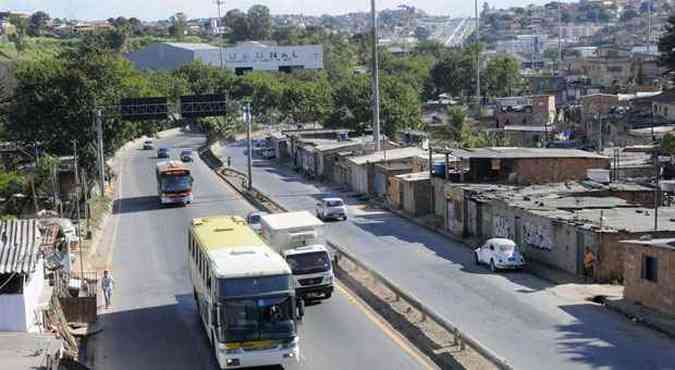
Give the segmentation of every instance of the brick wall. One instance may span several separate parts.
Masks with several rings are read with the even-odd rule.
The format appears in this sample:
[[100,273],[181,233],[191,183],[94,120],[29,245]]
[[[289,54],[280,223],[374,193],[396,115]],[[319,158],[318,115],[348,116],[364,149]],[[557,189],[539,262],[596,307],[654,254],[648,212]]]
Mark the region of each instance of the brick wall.
[[[624,285],[624,297],[629,300],[640,303],[646,306],[666,313],[675,314],[675,250],[670,249],[639,244],[625,244]],[[657,258],[657,282],[652,282],[642,278],[642,256],[651,256]]]
[[576,180],[583,180],[587,178],[587,170],[593,168],[609,168],[609,160],[604,158],[538,158],[536,159],[521,159],[513,161],[513,172],[517,173],[518,183],[531,184],[539,184],[553,182],[560,182]]

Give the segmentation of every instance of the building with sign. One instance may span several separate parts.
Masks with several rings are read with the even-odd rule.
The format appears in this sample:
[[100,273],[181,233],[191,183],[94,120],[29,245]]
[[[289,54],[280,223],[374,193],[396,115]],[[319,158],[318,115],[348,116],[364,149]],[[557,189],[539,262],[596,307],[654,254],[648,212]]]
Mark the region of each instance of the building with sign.
[[198,60],[207,65],[218,66],[232,70],[237,74],[241,74],[251,71],[271,71],[290,72],[298,70],[323,68],[323,54],[322,45],[283,46],[268,45],[256,42],[242,43],[234,47],[222,48],[200,43],[156,43],[128,54],[126,56],[137,68],[142,70],[173,71],[184,65]]

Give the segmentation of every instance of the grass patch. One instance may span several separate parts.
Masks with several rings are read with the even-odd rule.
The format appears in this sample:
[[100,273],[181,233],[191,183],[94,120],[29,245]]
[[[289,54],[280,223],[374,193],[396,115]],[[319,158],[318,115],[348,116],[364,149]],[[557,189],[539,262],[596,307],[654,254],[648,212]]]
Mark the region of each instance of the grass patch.
[[107,196],[99,196],[89,200],[90,220],[88,229],[88,233],[100,229],[103,220],[105,215],[109,213],[112,207],[112,199]]

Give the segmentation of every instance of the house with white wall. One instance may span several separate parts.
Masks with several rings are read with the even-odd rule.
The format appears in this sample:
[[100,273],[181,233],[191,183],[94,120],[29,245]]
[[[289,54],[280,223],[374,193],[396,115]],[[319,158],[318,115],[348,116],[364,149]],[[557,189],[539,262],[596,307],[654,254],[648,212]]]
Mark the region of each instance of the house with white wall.
[[42,240],[41,233],[36,219],[22,219],[20,220],[9,220],[0,222],[0,331],[29,332],[38,332],[42,316],[38,305],[45,284],[44,275],[44,261],[39,252]]

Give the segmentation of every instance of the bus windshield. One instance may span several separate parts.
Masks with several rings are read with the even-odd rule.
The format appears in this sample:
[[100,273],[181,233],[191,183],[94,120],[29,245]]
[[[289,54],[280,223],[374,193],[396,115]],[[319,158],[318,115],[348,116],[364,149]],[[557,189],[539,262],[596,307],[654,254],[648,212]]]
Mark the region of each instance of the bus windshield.
[[231,300],[226,300],[221,303],[222,331],[221,339],[225,342],[235,342],[265,340],[289,340],[295,336],[294,307],[291,295],[284,296]]
[[182,174],[180,175],[161,175],[160,184],[162,191],[169,192],[182,192],[191,190],[193,180],[189,174]]
[[219,285],[220,298],[247,297],[256,296],[266,294],[293,291],[291,275],[278,275],[276,276],[265,276],[252,278],[220,279]]

